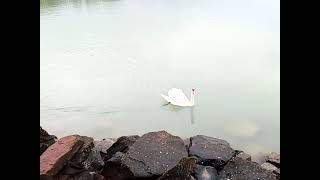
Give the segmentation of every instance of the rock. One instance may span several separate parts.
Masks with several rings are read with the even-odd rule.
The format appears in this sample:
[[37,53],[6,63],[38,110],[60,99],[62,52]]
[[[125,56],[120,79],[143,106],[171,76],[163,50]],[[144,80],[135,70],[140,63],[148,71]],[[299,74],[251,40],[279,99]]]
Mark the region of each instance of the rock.
[[196,165],[195,168],[194,172],[195,174],[195,178],[198,180],[218,180],[218,175],[217,171],[214,167],[208,166]]
[[241,152],[235,156],[241,158],[245,160],[251,161],[251,156],[250,155],[243,152]]
[[93,138],[84,136],[81,136],[79,137],[83,144],[81,147],[68,163],[66,165],[63,170],[63,174],[71,175],[80,173],[84,171],[89,168],[88,167],[86,161],[94,145],[93,142]]
[[232,149],[227,141],[210,137],[201,135],[196,135],[198,136],[191,137],[191,144],[189,150],[189,156],[194,156],[198,158],[197,164],[208,166],[213,166],[218,170],[220,170],[226,162],[227,162],[235,155],[235,151]]
[[91,150],[94,146],[93,139],[92,137],[80,136],[81,141],[85,142],[84,143],[82,146],[74,156],[71,160],[71,162],[80,166],[84,166],[84,162],[87,158]]
[[183,139],[184,143],[187,148],[189,148],[190,144],[190,138],[185,138],[187,139]]
[[93,149],[88,156],[87,160],[84,163],[85,168],[89,170],[90,171],[100,171],[104,165],[104,162],[99,151],[95,149]]
[[271,154],[267,156],[267,162],[268,162],[274,165],[279,168],[280,168],[280,154],[273,152]]
[[187,150],[182,139],[178,136],[174,136],[164,131],[160,131],[158,132],[152,132],[145,134],[140,138],[131,146],[126,154],[130,158],[138,160],[144,163],[147,168],[148,166],[150,173],[157,175],[161,175],[169,169],[173,168],[182,158],[188,156]]
[[98,174],[93,172],[85,171],[86,172],[82,172],[82,173],[77,175],[74,177],[72,177],[72,180],[104,180],[106,179],[102,176]]
[[94,148],[99,152],[103,152],[101,153],[107,154],[107,149],[108,149],[112,146],[115,141],[111,139],[104,139],[100,141],[94,141]]
[[84,171],[80,173],[75,175],[60,175],[56,176],[53,180],[105,180],[105,178],[99,174],[98,174],[94,172]]
[[[111,180],[123,180],[130,179],[134,178],[134,175],[132,171],[136,170],[134,169],[130,169],[130,166],[134,166],[134,162],[125,156],[125,154],[121,152],[117,152],[115,155],[106,162],[105,163],[104,168],[101,173],[106,179]],[[136,169],[139,170],[139,168]]]
[[47,177],[47,178],[56,175],[73,156],[79,149],[83,145],[84,141],[81,141],[80,137],[76,135],[72,135],[74,136],[68,136],[60,139],[55,143],[48,148],[40,157],[40,177],[44,178]]
[[50,146],[55,143],[57,138],[55,137],[57,136],[51,135],[47,132],[40,126],[40,155]]
[[[126,153],[116,153],[113,158],[107,161],[101,174],[107,178],[116,179],[124,179],[130,177],[153,177],[160,176],[168,170],[173,168],[182,158],[188,156],[187,150],[182,139],[180,137],[174,136],[164,131],[160,131],[158,132],[152,132],[145,134],[141,137],[132,145],[131,145]],[[121,173],[117,172],[119,168]]]
[[107,149],[106,154],[104,158],[104,161],[106,161],[112,157],[116,152],[123,152],[123,153],[127,152],[127,151],[129,147],[130,146],[137,141],[138,138],[139,140],[139,136],[138,135],[134,135],[132,136],[123,136],[117,139],[118,140],[114,143],[113,143],[111,147]]
[[227,180],[231,179],[242,180],[276,180],[276,176],[272,173],[263,169],[256,163],[251,162],[238,157],[234,157],[236,158],[233,158],[228,162],[220,173],[220,180]]
[[188,180],[192,180],[193,177],[191,175],[196,164],[196,158],[192,157],[184,157],[186,158],[182,158],[177,165],[163,174],[158,180],[170,180],[175,179]]
[[276,174],[278,180],[279,178],[280,180],[280,168],[278,168],[278,169],[273,171],[274,174]]
[[267,162],[264,163],[260,166],[264,169],[272,172],[277,170],[278,168],[272,164]]
[[257,153],[259,154],[254,154],[256,155],[252,156],[252,162],[255,162],[259,164],[260,165],[262,165],[265,161],[266,163],[267,157],[267,155],[263,153]]

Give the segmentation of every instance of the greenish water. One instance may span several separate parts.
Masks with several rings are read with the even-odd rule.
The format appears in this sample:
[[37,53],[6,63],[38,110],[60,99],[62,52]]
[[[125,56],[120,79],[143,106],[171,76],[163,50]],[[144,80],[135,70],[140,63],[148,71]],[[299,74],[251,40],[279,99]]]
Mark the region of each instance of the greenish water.
[[[263,0],[259,1],[247,0],[242,1],[230,0],[99,0],[40,0],[40,82],[40,117],[41,125],[50,132],[60,137],[69,134],[81,134],[97,138],[114,137],[130,134],[142,134],[149,131],[165,130],[173,134],[185,137],[200,134],[226,139],[236,148],[240,148],[250,153],[275,151],[280,152],[280,29],[279,0]],[[173,87],[183,88],[188,97],[192,87],[196,87],[195,108],[178,108],[170,106],[161,106],[165,103],[159,94]]]

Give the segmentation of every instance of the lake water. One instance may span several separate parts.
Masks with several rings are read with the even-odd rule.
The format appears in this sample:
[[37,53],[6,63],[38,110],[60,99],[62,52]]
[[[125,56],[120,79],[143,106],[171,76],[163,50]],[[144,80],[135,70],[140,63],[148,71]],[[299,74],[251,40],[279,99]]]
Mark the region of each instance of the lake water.
[[[233,147],[242,149],[250,153],[280,151],[280,0],[195,0],[40,0],[40,119],[42,127],[59,137],[71,134],[87,135],[98,139],[133,134],[141,134],[151,131],[165,130],[175,135],[185,137],[201,134],[225,139],[231,143]],[[173,87],[182,88],[189,98],[191,88],[196,87],[195,108],[178,108],[170,105],[164,106],[165,102],[160,95]]]

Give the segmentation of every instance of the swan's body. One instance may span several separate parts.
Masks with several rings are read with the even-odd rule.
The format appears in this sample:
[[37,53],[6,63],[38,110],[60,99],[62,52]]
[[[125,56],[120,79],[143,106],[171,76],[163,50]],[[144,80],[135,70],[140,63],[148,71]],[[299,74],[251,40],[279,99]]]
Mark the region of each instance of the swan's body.
[[173,88],[168,91],[168,96],[161,94],[161,95],[167,102],[177,106],[185,106],[183,107],[190,106],[194,106],[194,103],[195,89],[192,89],[190,97],[190,100],[188,99],[181,89]]

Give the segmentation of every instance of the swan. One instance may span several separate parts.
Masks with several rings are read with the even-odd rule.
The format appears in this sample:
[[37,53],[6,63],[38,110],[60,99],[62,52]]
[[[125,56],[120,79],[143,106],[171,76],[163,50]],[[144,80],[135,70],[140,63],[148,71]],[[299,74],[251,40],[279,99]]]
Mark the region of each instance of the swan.
[[171,88],[168,92],[168,96],[161,94],[160,94],[167,102],[172,104],[173,105],[187,107],[195,106],[194,105],[195,90],[193,87],[192,89],[190,97],[190,100],[188,99],[181,89],[173,88]]

